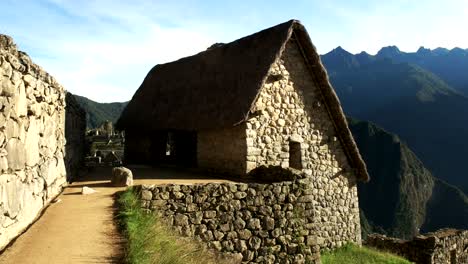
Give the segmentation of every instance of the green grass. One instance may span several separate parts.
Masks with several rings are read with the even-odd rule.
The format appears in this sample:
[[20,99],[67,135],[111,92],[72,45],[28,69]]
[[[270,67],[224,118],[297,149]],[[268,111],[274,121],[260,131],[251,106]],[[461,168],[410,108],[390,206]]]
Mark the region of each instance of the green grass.
[[118,216],[119,223],[127,240],[125,256],[125,262],[132,264],[144,264],[151,263],[170,264],[201,263],[205,264],[216,263],[221,263],[214,254],[207,250],[194,240],[177,235],[154,214],[146,213],[140,206],[140,202],[134,190],[130,188],[118,196],[119,211]]
[[363,247],[359,247],[352,244],[348,244],[336,250],[324,252],[321,254],[321,258],[322,264],[343,264],[347,263],[352,264],[409,264],[412,263],[402,258],[392,254],[378,251],[374,249]]

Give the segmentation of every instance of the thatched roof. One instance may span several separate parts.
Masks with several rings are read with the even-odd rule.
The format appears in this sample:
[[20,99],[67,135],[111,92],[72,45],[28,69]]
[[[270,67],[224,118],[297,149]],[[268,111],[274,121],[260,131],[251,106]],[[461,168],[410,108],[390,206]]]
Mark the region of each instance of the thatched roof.
[[116,125],[119,130],[124,130],[130,128],[145,131],[165,129],[199,130],[232,127],[247,120],[252,110],[256,99],[269,71],[270,67],[281,55],[289,38],[293,35],[303,51],[303,55],[313,77],[322,94],[325,105],[334,124],[353,168],[357,170],[358,177],[366,182],[369,178],[365,166],[354,141],[337,96],[330,83],[326,72],[304,26],[297,19],[289,21],[226,44],[218,45],[195,55],[172,62],[155,66],[149,73],[123,112]]

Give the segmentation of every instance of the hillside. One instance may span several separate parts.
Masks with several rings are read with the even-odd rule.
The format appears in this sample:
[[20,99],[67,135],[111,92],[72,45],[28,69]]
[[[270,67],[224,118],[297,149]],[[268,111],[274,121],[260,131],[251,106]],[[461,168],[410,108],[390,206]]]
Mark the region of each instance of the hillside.
[[468,199],[460,190],[436,178],[425,168],[423,164],[409,148],[396,136],[368,122],[349,120],[350,127],[361,154],[367,165],[371,179],[370,183],[358,184],[358,191],[364,232],[376,232],[402,238],[411,238],[420,231],[427,232],[436,230],[443,227],[468,228]]
[[96,102],[82,96],[75,95],[78,102],[86,112],[87,120],[87,128],[95,128],[99,126],[106,120],[113,121],[111,122],[115,123],[128,102],[101,103]]
[[[326,67],[333,85],[341,101],[347,115],[363,120],[371,121],[402,138],[435,176],[468,192],[468,180],[464,177],[466,173],[460,164],[465,163],[468,152],[468,118],[468,104],[468,98],[450,86],[435,74],[415,65],[401,62],[396,62],[391,59],[374,56],[363,53],[356,55],[347,52],[340,47],[321,57]],[[385,52],[392,55],[392,49]]]

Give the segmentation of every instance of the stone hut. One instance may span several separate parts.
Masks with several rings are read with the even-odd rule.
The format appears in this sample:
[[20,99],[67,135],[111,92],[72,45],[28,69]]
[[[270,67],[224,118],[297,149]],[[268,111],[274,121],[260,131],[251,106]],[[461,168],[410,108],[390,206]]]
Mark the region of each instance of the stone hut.
[[77,176],[80,165],[81,167],[84,142],[85,116],[84,112],[76,102],[53,77],[46,72],[39,66],[33,63],[26,53],[19,51],[11,38],[0,34],[0,250],[21,233],[38,217],[40,213],[61,191],[68,181]]
[[312,228],[322,248],[333,248],[349,241],[361,243],[358,200],[356,184],[357,180],[368,181],[369,177],[348,126],[337,96],[330,84],[325,70],[304,26],[298,20],[292,20],[226,44],[218,45],[195,55],[172,62],[155,66],[149,73],[125,109],[116,125],[117,129],[125,131],[126,141],[124,159],[126,163],[175,164],[182,166],[192,166],[242,176],[261,166],[280,166],[284,168],[293,168],[312,180],[313,184],[308,190],[313,218]]
[[309,175],[325,172],[337,177],[342,176],[368,181],[366,169],[350,132],[338,99],[328,80],[326,72],[304,26],[294,19],[227,44],[218,45],[198,54],[169,63],[155,66],[149,73],[122,114],[116,126],[126,133],[125,160],[129,163],[141,163],[156,164],[175,163],[181,165],[196,166],[236,175],[244,175],[261,165],[273,165],[298,169]]

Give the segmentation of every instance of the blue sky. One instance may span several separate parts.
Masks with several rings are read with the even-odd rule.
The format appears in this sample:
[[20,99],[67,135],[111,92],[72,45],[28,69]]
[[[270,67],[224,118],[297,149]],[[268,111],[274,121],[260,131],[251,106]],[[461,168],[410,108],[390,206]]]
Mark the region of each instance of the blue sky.
[[148,72],[155,64],[167,62],[199,52],[216,42],[227,42],[294,18],[302,21],[321,55],[340,45],[354,54],[364,50],[374,55],[382,46],[397,45],[402,51],[416,51],[421,45],[430,48],[443,47],[450,48],[457,47],[468,48],[468,35],[465,30],[468,23],[468,1],[464,0],[396,0],[392,1],[366,0],[313,0],[277,1],[249,0],[223,1],[215,0],[199,1],[181,0],[175,1],[135,0],[0,0],[0,33],[12,36],[20,49],[28,53],[34,61],[53,75],[67,90],[100,102],[125,101],[130,99]]

